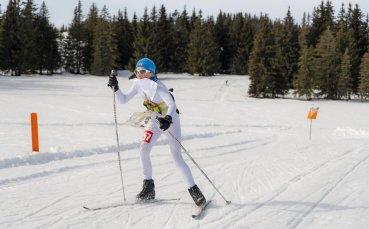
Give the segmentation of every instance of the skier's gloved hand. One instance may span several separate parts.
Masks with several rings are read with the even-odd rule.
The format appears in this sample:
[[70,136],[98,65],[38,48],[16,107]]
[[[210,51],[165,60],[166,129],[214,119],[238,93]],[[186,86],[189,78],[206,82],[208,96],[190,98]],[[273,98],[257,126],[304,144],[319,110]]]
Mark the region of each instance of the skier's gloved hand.
[[172,117],[170,115],[166,115],[164,118],[160,117],[157,118],[160,124],[159,128],[163,130],[164,131],[165,131],[169,128],[172,123]]
[[116,76],[116,72],[114,71],[112,71],[111,75],[109,77],[108,86],[112,88],[113,88],[113,89],[115,93],[118,89],[119,90],[118,82]]

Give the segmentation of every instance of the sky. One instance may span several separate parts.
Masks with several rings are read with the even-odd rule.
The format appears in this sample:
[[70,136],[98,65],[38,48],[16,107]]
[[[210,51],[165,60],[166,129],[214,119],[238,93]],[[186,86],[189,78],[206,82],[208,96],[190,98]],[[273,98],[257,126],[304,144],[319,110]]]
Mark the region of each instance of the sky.
[[[89,8],[94,1],[100,10],[105,4],[112,15],[116,15],[119,9],[127,8],[128,15],[131,19],[135,11],[140,18],[146,5],[150,11],[154,5],[160,7],[163,3],[169,13],[177,9],[181,12],[185,6],[190,13],[194,9],[203,11],[203,16],[216,16],[220,10],[227,13],[234,13],[241,12],[255,14],[266,13],[272,18],[283,18],[286,14],[288,7],[290,6],[292,14],[296,21],[300,22],[304,12],[311,13],[314,7],[318,6],[322,0],[278,0],[273,1],[267,0],[194,0],[82,0],[83,10],[84,14],[87,14]],[[44,1],[50,12],[50,21],[57,27],[70,24],[73,17],[73,11],[79,0],[33,0],[38,7]],[[367,15],[369,12],[369,0],[338,0],[332,2],[337,13],[343,2],[346,6],[350,3],[359,5],[361,10]],[[9,0],[0,0],[1,7],[3,12]]]

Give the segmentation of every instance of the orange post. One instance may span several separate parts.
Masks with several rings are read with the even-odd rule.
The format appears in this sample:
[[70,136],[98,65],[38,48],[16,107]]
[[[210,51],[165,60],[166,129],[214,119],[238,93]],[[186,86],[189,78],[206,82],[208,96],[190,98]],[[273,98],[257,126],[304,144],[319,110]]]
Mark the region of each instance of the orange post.
[[33,152],[38,153],[39,151],[39,147],[38,132],[38,128],[37,113],[31,113],[31,123],[32,141],[32,148]]

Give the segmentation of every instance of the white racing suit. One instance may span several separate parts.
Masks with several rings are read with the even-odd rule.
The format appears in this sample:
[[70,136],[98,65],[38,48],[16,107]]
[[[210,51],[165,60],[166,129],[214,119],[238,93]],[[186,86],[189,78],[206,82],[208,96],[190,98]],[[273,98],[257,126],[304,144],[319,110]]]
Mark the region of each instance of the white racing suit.
[[[152,112],[151,117],[146,126],[140,146],[140,157],[143,168],[144,179],[152,179],[152,166],[150,157],[150,153],[153,146],[157,141],[162,133],[164,133],[168,138],[170,147],[170,151],[177,166],[181,172],[182,175],[187,184],[187,188],[194,187],[195,183],[190,169],[182,157],[181,148],[179,144],[176,140],[181,141],[181,130],[179,114],[177,112],[175,101],[164,84],[159,79],[155,82],[149,79],[135,79],[132,86],[125,94],[120,90],[116,91],[115,95],[119,102],[125,104],[137,94],[139,94],[143,97],[144,101],[149,101],[154,103],[164,105],[160,108],[162,115],[156,112]],[[164,116],[166,115],[170,115],[173,122],[168,129],[164,132],[159,128],[158,120],[155,118]],[[168,131],[176,138],[171,137]]]

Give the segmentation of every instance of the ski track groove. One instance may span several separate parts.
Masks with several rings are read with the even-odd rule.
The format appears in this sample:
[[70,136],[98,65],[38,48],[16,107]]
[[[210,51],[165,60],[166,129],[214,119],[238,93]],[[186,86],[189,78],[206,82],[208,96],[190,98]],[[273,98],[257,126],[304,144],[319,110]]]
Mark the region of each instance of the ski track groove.
[[344,179],[350,175],[362,164],[368,160],[369,156],[369,154],[368,154],[361,160],[359,160],[359,162],[355,164],[345,173],[339,179],[327,190],[309,210],[300,217],[298,219],[292,226],[291,228],[297,229],[295,228],[297,228],[301,225],[305,218],[307,218],[317,207],[322,201],[336,189],[336,187],[340,185]]
[[[288,190],[289,187],[299,182],[309,175],[325,167],[326,165],[339,160],[355,152],[355,151],[351,149],[346,151],[340,155],[337,156],[328,160],[308,171],[300,174],[291,179],[287,182],[275,192],[274,193],[271,197],[266,200],[264,200],[259,204],[246,213],[240,216],[236,213],[238,210],[242,210],[245,205],[241,204],[238,208],[238,209],[233,210],[232,213],[225,217],[212,222],[214,224],[219,221],[223,221],[225,223],[222,225],[227,225],[227,227],[230,227],[240,220],[243,220],[251,215],[274,200]],[[263,198],[259,198],[255,200],[254,201],[262,200],[261,199]],[[225,222],[227,219],[227,223]]]
[[[23,222],[27,220],[31,217],[53,206],[71,197],[70,196],[69,194],[68,196],[66,196],[59,198],[51,203],[44,206],[35,211],[28,214],[21,219],[15,224],[14,224],[11,226],[16,226],[18,223],[18,225],[22,225]],[[52,225],[57,222],[61,220],[63,218],[59,217],[52,222],[48,222],[44,225],[48,225],[48,224]],[[48,228],[41,225],[39,228]]]
[[182,199],[183,195],[185,192],[181,192],[183,193],[181,194],[179,199],[178,200],[177,199],[175,203],[171,208],[170,213],[165,221],[163,229],[164,228],[171,228],[168,225],[168,224],[174,213],[176,208],[177,208],[179,201]]

